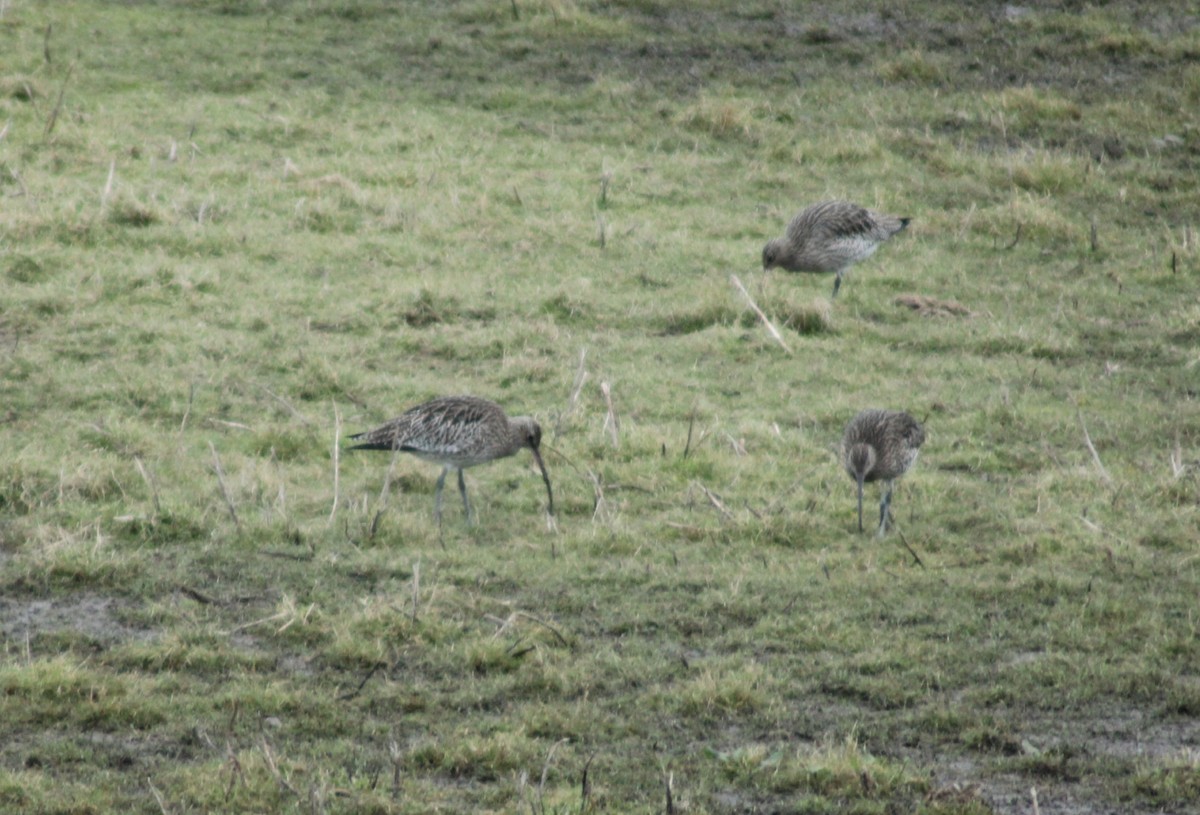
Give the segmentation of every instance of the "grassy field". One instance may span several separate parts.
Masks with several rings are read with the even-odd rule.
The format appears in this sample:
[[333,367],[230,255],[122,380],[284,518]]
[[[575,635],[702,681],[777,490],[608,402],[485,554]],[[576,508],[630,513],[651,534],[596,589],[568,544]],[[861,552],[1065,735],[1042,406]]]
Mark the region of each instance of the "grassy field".
[[[1200,31],[1197,2],[1002,5],[910,0],[888,4],[633,0],[174,0],[0,0],[0,810],[26,813],[419,812],[1200,813]],[[436,394],[480,394],[541,422],[559,516],[548,524],[544,489],[527,453],[467,474],[479,522],[468,526],[451,494],[441,537],[431,515],[436,467],[410,458],[387,455],[345,451],[344,439]],[[760,249],[804,203],[838,196],[914,219],[910,228],[856,268],[831,302],[831,277],[760,272]],[[904,408],[924,421],[929,440],[894,498],[895,531],[882,539],[857,534],[853,486],[835,452],[846,421],[866,406]],[[777,344],[730,281],[734,274],[780,331]]]

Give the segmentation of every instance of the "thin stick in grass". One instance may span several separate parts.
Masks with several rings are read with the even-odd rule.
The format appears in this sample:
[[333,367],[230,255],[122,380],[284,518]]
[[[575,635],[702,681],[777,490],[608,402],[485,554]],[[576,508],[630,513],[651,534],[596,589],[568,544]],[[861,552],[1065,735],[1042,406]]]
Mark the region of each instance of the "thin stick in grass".
[[156,516],[162,515],[159,493],[156,484],[139,456],[134,456],[134,463],[144,481],[151,492],[154,507]]
[[[386,506],[386,501],[394,471],[400,452],[399,448],[395,448],[381,489],[379,501],[379,507],[375,515],[372,520],[369,533],[369,538],[373,540],[376,534]],[[439,540],[441,540],[441,525],[439,522]]]
[[109,199],[111,196],[115,178],[115,159],[110,161],[110,165],[106,183],[102,193],[100,204],[100,211],[102,215],[106,211]]
[[400,795],[401,785],[401,777],[404,754],[402,752],[396,739],[393,737],[389,739],[388,750],[393,767],[392,788],[392,793],[393,799],[398,799]]
[[419,598],[420,586],[420,559],[418,558],[413,567],[412,590],[412,612],[411,617],[413,624],[418,621]]
[[591,789],[589,778],[589,771],[596,754],[593,752],[588,758],[583,768],[581,783],[581,803],[580,812],[586,812],[589,808]]
[[754,301],[740,280],[736,275],[730,275],[730,281],[742,295],[747,303],[767,329],[771,335],[777,342],[789,355],[793,353],[779,332],[766,315]]
[[180,430],[180,434],[184,431],[186,427],[194,401],[195,389],[195,383],[193,382],[189,384],[189,392],[187,405],[181,421]]
[[569,396],[566,408],[559,416],[555,424],[554,433],[556,438],[560,434],[564,421],[574,413],[583,386],[588,376],[585,365],[586,361],[587,348],[583,347],[580,352],[579,363],[574,380],[571,392]]
[[615,449],[619,446],[619,423],[612,400],[611,388],[609,382],[601,382],[600,389],[605,401],[607,409],[607,413],[605,421],[605,427],[609,433],[612,444]]
[[54,109],[50,110],[50,114],[46,121],[46,130],[42,134],[42,138],[50,138],[50,133],[54,133],[54,125],[58,124],[59,118],[59,113],[62,108],[62,97],[66,96],[67,88],[67,82],[70,82],[72,73],[74,73],[74,61],[72,64],[67,66],[67,76],[62,77],[62,84],[59,89],[59,98],[54,104]]
[[213,459],[213,466],[218,482],[221,494],[236,528],[240,532],[241,530],[240,521],[237,514],[236,509],[226,485],[223,470],[215,447],[211,441],[208,443]]
[[342,423],[340,414],[334,401],[333,406],[335,421],[335,435],[332,448],[333,468],[333,500],[327,526],[333,524],[338,506],[339,498],[340,474],[340,436]]
[[545,813],[544,798],[544,790],[552,759],[559,746],[569,742],[569,739],[563,738],[554,743],[549,750],[545,761],[542,770],[537,791],[537,797],[539,806],[542,812]]
[[1077,416],[1083,432],[1086,446],[1091,454],[1096,465],[1104,481],[1110,484],[1112,483],[1112,479],[1104,466],[1094,445],[1091,439],[1081,412],[1077,409]]
[[695,407],[693,407],[689,415],[689,422],[685,447],[682,456],[683,460],[687,458],[690,452],[696,415]]

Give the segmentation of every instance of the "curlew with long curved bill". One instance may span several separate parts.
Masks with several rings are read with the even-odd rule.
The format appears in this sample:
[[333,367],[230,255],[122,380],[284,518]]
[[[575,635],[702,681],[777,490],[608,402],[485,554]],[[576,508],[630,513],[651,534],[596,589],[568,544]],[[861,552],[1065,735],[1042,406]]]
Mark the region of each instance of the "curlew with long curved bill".
[[508,417],[500,406],[490,400],[469,396],[451,396],[438,398],[410,408],[398,417],[375,429],[348,437],[361,442],[347,449],[390,450],[411,453],[419,458],[439,464],[443,469],[436,483],[435,500],[435,516],[440,528],[442,516],[442,495],[447,474],[452,470],[457,471],[458,486],[467,519],[472,520],[463,473],[464,469],[513,455],[523,448],[529,447],[541,472],[548,496],[547,512],[552,516],[554,512],[551,483],[540,453],[541,427],[530,417]]
[[842,441],[842,463],[847,472],[857,483],[859,532],[863,532],[863,486],[865,482],[884,481],[885,485],[880,506],[880,522],[877,534],[881,537],[886,531],[894,483],[914,466],[925,437],[923,428],[910,414],[901,411],[870,409],[859,413],[847,424]]
[[794,272],[835,273],[832,297],[837,297],[845,271],[852,265],[871,256],[882,243],[906,228],[911,219],[879,213],[846,201],[832,200],[811,205],[796,215],[788,225],[784,236],[769,241],[762,250],[763,272],[775,267]]

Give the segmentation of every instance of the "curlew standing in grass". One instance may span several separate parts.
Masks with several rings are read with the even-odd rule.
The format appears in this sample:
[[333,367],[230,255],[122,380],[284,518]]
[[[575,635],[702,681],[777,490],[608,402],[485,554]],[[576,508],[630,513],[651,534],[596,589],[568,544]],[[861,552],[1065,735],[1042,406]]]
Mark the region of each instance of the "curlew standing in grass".
[[419,458],[439,464],[443,469],[436,483],[435,500],[435,516],[440,528],[442,515],[442,496],[447,472],[455,469],[466,516],[470,523],[471,514],[463,473],[465,468],[513,455],[526,446],[530,449],[540,470],[547,489],[549,514],[553,515],[553,497],[550,481],[540,453],[541,427],[530,417],[509,418],[498,404],[485,399],[469,396],[451,396],[437,398],[409,409],[398,417],[373,430],[349,437],[360,442],[348,449],[390,450],[411,453]]
[[858,490],[858,523],[860,534],[863,530],[862,513],[864,482],[886,481],[880,507],[880,523],[877,535],[882,536],[886,530],[894,482],[906,473],[915,463],[925,436],[922,426],[909,414],[901,411],[870,409],[859,413],[847,424],[842,441],[842,462],[848,474],[856,481]]
[[794,217],[787,227],[784,237],[771,240],[763,247],[762,258],[764,272],[776,266],[792,272],[836,273],[832,297],[837,295],[845,272],[851,265],[872,255],[879,245],[904,229],[912,219],[878,213],[849,202],[833,200],[811,205]]

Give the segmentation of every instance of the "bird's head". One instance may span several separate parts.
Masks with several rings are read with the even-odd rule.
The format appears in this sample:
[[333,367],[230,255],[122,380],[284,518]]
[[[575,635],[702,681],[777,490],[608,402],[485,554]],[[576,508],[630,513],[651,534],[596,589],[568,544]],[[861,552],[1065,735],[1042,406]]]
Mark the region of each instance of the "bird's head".
[[774,267],[778,266],[782,250],[782,242],[778,239],[773,239],[766,244],[762,251],[762,260],[763,270],[766,271]]
[[852,446],[847,453],[847,467],[857,479],[862,479],[874,469],[877,457],[874,447],[867,444],[859,443]]

